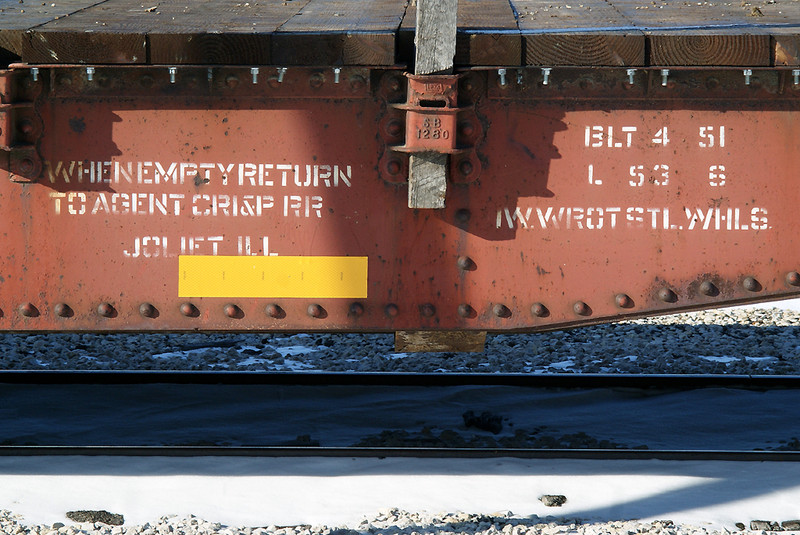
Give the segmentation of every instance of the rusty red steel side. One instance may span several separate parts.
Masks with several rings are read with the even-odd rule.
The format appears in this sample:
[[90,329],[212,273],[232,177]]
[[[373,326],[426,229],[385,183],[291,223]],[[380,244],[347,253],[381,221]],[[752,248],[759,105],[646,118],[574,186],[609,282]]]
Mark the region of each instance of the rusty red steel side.
[[[32,111],[4,115],[4,156],[0,153],[0,330],[321,330],[346,331],[445,330],[540,330],[800,294],[800,238],[797,233],[800,91],[786,71],[754,69],[747,81],[738,70],[672,70],[666,82],[659,70],[553,69],[545,82],[539,69],[465,71],[460,75],[450,182],[444,210],[407,209],[407,154],[399,149],[406,141],[406,78],[397,70],[299,68],[254,72],[246,67],[184,68],[39,66],[35,81],[29,67],[17,66],[4,73],[6,104]],[[11,168],[13,149],[33,146],[42,168]]]

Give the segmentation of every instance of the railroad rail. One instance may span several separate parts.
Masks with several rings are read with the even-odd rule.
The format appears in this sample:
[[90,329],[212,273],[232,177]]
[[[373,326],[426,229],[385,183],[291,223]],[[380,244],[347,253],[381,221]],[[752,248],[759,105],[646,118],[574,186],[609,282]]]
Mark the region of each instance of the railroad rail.
[[[800,387],[799,376],[660,375],[625,376],[494,374],[416,374],[148,372],[2,372],[4,433],[0,434],[0,455],[171,456],[367,457],[540,458],[800,461],[800,452],[776,443],[765,429],[791,428],[790,424],[752,422],[752,433],[763,447],[752,450],[698,448],[716,428],[697,430],[695,425],[686,425],[683,449],[616,444],[612,428],[600,440],[579,431],[558,428],[586,408],[613,399],[619,416],[617,424],[624,428],[661,421],[668,436],[677,433],[673,426],[687,424],[704,410],[703,397],[675,401],[680,392],[712,390],[727,393],[721,402],[729,412],[759,401],[793,406]],[[779,400],[736,400],[728,395],[742,390],[773,394],[779,390],[790,391]],[[677,419],[660,413],[662,403],[691,407]],[[641,441],[659,443],[659,432],[651,431]],[[726,415],[719,412],[716,425],[725,427]],[[655,409],[640,405],[659,398]],[[424,416],[414,407],[425,406]],[[519,413],[520,402],[529,408]]]
[[480,350],[486,331],[539,331],[663,313],[800,296],[795,177],[800,106],[800,4],[787,0],[740,4],[587,0],[576,5],[530,0],[471,0],[436,2],[313,0],[208,3],[70,0],[34,5],[0,1],[0,94],[0,207],[4,253],[0,261],[0,331],[338,331],[398,333],[398,348]]

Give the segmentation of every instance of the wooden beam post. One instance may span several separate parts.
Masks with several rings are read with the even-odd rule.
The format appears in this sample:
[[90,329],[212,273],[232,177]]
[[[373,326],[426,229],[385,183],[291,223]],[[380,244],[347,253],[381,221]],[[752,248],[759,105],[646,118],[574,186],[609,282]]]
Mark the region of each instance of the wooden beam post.
[[[456,45],[457,13],[457,0],[417,0],[417,9],[415,43],[415,75],[434,74],[452,74]],[[408,208],[433,209],[445,208],[445,197],[447,181],[448,155],[435,152],[424,152],[409,156],[409,191]]]

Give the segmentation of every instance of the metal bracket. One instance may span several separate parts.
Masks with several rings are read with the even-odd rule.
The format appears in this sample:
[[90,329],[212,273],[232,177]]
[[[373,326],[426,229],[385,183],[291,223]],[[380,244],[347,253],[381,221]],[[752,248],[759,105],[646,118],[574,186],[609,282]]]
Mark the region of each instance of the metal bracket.
[[464,75],[420,75],[404,74],[407,80],[405,102],[396,102],[400,97],[400,76],[396,73],[389,73],[384,86],[383,96],[387,101],[386,113],[380,123],[380,132],[385,145],[380,167],[381,177],[389,183],[406,183],[408,179],[408,154],[431,152],[450,155],[448,181],[457,184],[468,184],[477,180],[481,166],[475,147],[483,137],[483,129],[472,105],[459,105],[459,84],[464,82]]
[[41,120],[37,117],[34,107],[35,98],[41,90],[41,82],[25,69],[12,69],[10,70],[0,70],[0,176],[6,175],[9,180],[22,183],[36,182],[42,173],[42,160],[38,153],[37,144],[42,132]]

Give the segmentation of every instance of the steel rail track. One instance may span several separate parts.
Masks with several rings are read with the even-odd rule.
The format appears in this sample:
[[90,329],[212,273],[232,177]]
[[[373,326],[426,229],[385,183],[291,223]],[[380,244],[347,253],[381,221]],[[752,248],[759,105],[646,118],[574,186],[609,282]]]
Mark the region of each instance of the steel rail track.
[[[719,388],[758,390],[781,389],[800,389],[800,375],[770,376],[740,375],[554,374],[542,375],[520,374],[474,374],[434,373],[420,374],[325,372],[327,373],[180,371],[7,371],[0,371],[0,388],[5,385],[152,385],[159,384],[190,385],[363,386],[439,387],[454,386],[506,386],[561,389],[585,389],[606,388],[667,391]],[[407,447],[332,447],[310,446],[204,446],[68,445],[0,445],[0,456],[99,456],[132,457],[162,456],[169,457],[253,457],[452,458],[479,459],[492,458],[630,460],[800,462],[800,451],[589,449]]]
[[733,375],[711,374],[548,374],[544,375],[522,374],[444,373],[397,373],[305,372],[179,371],[85,371],[72,370],[57,371],[0,370],[0,384],[42,384],[76,385],[109,384],[127,385],[148,384],[223,385],[283,385],[304,386],[325,385],[402,386],[514,386],[540,388],[574,388],[578,389],[599,388],[671,389],[689,390],[703,388],[776,389],[800,389],[800,375]]
[[505,448],[368,448],[346,447],[282,447],[278,446],[250,447],[182,446],[0,446],[0,457],[58,456],[167,457],[288,457],[305,458],[309,457],[350,458],[443,458],[482,459],[505,458],[530,459],[638,460],[702,461],[800,462],[800,451],[694,450],[593,449],[527,449]]

